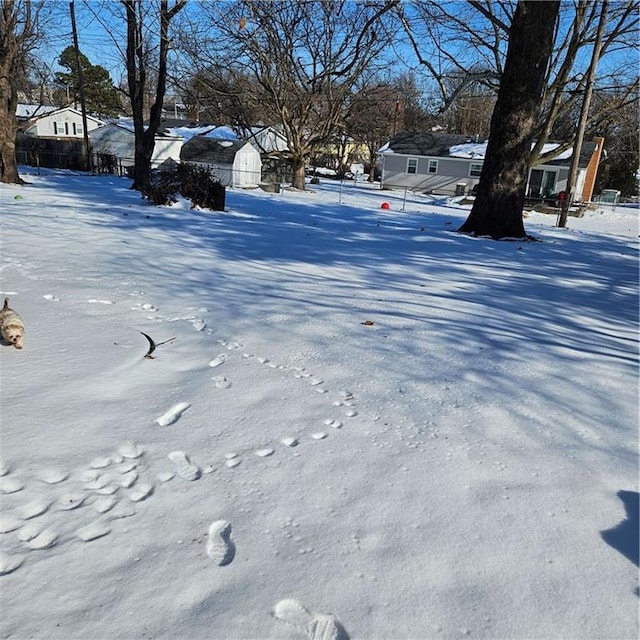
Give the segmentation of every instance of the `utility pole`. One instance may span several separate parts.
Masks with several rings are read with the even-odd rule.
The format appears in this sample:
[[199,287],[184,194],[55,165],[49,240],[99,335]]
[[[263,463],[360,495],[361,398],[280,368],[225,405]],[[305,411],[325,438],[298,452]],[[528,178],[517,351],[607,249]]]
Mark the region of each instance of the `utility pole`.
[[557,225],[559,227],[566,227],[569,209],[575,198],[574,188],[577,179],[578,167],[589,111],[600,53],[608,8],[609,0],[603,0],[599,22],[591,60],[587,75],[578,128],[573,150],[569,174],[567,181],[566,196],[563,202]]
[[80,100],[83,127],[84,149],[85,153],[86,169],[90,172],[92,165],[88,133],[86,109],[86,103],[84,93],[84,82],[81,64],[75,16],[74,0],[70,0],[69,5],[73,38],[75,53],[77,67],[78,81],[78,89]]
[[398,119],[401,106],[399,93],[396,98],[394,113],[393,124],[392,137],[396,135],[397,131]]

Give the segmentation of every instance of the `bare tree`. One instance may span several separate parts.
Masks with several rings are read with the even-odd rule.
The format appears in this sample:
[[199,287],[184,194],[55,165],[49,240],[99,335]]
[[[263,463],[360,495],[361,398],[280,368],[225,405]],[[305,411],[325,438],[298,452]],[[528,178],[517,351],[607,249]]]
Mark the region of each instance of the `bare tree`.
[[358,89],[351,99],[345,120],[346,130],[355,141],[366,148],[368,153],[367,163],[369,168],[369,181],[373,183],[375,175],[375,164],[378,150],[389,140],[393,133],[394,122],[398,127],[401,113],[401,106],[399,94],[396,88],[388,84],[375,84],[371,86],[364,86]]
[[358,86],[350,98],[344,121],[345,133],[357,143],[367,149],[366,163],[369,168],[369,181],[373,183],[378,150],[396,133],[405,130],[418,131],[429,126],[429,115],[421,103],[422,93],[411,74],[401,74],[395,77],[389,76],[378,82],[368,80]]
[[491,117],[495,105],[496,95],[495,90],[481,81],[475,82],[461,82],[455,75],[451,82],[451,93],[455,93],[456,97],[451,103],[450,107],[441,115],[448,131],[470,136],[477,136],[484,139],[488,136]]
[[140,0],[120,0],[126,11],[127,37],[126,59],[129,96],[133,115],[135,141],[134,162],[134,180],[132,188],[144,192],[149,188],[151,167],[151,160],[155,144],[155,136],[160,126],[167,79],[167,58],[170,46],[169,31],[171,20],[185,5],[187,0],[176,0],[170,9],[168,0],[160,0],[159,11],[159,50],[157,60],[157,72],[155,76],[155,86],[148,124],[145,128],[144,117],[145,95],[148,89],[149,71],[144,27],[145,21],[150,19],[149,7]]
[[[466,3],[450,3],[433,0],[411,0],[400,5],[399,14],[419,63],[429,73],[439,90],[440,108],[443,113],[454,107],[458,98],[465,95],[469,87],[483,87],[491,92],[497,92],[504,69],[506,48],[514,15],[514,3],[485,0],[471,0]],[[541,99],[542,107],[536,127],[536,144],[531,159],[536,162],[549,161],[554,155],[542,155],[544,145],[552,134],[555,122],[566,114],[576,113],[582,98],[591,49],[596,39],[602,2],[590,0],[574,0],[562,3],[543,95]],[[627,94],[630,102],[637,92],[637,73],[638,1],[623,0],[612,5],[608,13],[600,57],[598,88],[606,91],[619,86],[636,87]],[[551,153],[557,155],[574,145],[575,126],[568,138]],[[601,115],[592,111],[587,136],[594,133]],[[621,62],[626,54],[628,63]]]
[[29,0],[3,0],[0,6],[0,183],[22,183],[16,164],[15,145],[17,129],[16,112],[18,101],[18,78],[25,77],[24,69],[29,53],[38,38],[38,25],[39,13],[42,7],[42,2],[33,3]]
[[263,105],[262,92],[254,79],[240,71],[230,72],[225,65],[217,64],[207,69],[202,69],[186,79],[182,74],[172,76],[173,82],[179,89],[192,120],[232,126],[244,131],[259,122],[266,125],[275,123],[266,121]]
[[596,190],[607,188],[619,190],[623,196],[638,196],[638,167],[640,167],[640,151],[638,143],[640,136],[640,128],[638,116],[638,101],[634,104],[626,103],[626,91],[606,93],[601,92],[594,95],[594,102],[600,103],[598,109],[599,113],[608,112],[608,117],[600,122],[597,133],[605,138],[607,142],[606,148],[607,154],[598,171]]
[[479,236],[489,236],[495,239],[509,237],[526,238],[522,217],[526,186],[531,159],[531,150],[544,91],[547,69],[552,53],[554,35],[560,7],[559,0],[540,2],[533,0],[519,0],[510,28],[508,48],[499,91],[491,122],[490,136],[476,197],[470,215],[459,230]]
[[198,68],[216,69],[223,63],[227,73],[235,76],[237,87],[243,75],[252,77],[253,101],[260,101],[265,121],[278,124],[286,137],[294,172],[294,186],[303,190],[305,165],[316,149],[330,141],[344,116],[346,103],[356,82],[375,65],[388,37],[382,19],[400,0],[372,0],[368,2],[352,2],[348,0],[317,0],[306,2],[295,0],[240,0],[233,2],[218,3],[202,2],[201,9],[206,23],[193,26],[199,37],[185,37],[191,63]]

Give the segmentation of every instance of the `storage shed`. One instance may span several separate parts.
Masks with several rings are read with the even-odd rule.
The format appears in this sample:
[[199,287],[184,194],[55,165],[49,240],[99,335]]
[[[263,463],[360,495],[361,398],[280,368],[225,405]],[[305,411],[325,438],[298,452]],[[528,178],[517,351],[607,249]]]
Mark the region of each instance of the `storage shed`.
[[193,137],[183,145],[180,155],[180,161],[206,166],[211,169],[219,181],[225,186],[242,187],[256,187],[261,181],[261,174],[262,164],[260,154],[254,146],[247,141],[213,138],[198,135]]

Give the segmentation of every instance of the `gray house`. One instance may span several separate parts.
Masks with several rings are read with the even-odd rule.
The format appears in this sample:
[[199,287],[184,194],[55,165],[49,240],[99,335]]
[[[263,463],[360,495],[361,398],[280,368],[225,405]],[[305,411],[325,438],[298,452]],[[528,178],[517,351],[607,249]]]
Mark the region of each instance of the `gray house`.
[[[403,188],[430,193],[463,195],[471,192],[479,181],[487,146],[486,141],[475,141],[466,136],[442,133],[403,132],[393,137],[378,153],[381,160],[383,186],[394,188]],[[533,198],[545,197],[566,190],[572,151],[568,150],[546,164],[534,167],[530,170],[526,196]],[[591,199],[604,139],[598,138],[583,144],[575,193],[581,193],[583,202]],[[558,143],[548,143],[542,152],[546,153],[558,147]]]
[[193,163],[209,167],[221,183],[226,186],[243,187],[254,187],[261,183],[262,164],[260,154],[256,148],[249,142],[236,139],[223,139],[197,135],[184,143],[180,152],[180,158],[181,162]]

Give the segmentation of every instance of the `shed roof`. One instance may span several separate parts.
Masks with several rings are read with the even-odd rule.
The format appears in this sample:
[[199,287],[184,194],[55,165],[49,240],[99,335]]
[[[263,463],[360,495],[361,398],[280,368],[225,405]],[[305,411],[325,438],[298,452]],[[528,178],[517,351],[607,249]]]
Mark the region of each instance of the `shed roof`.
[[181,150],[180,157],[181,161],[190,162],[201,162],[211,164],[225,164],[232,165],[236,154],[239,150],[248,144],[247,141],[211,138],[200,136],[194,136],[183,145]]

